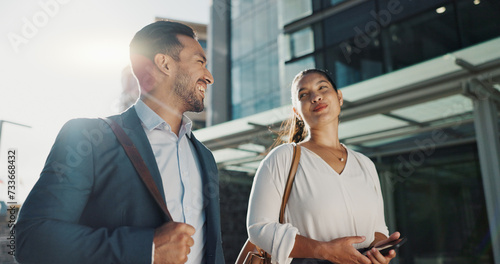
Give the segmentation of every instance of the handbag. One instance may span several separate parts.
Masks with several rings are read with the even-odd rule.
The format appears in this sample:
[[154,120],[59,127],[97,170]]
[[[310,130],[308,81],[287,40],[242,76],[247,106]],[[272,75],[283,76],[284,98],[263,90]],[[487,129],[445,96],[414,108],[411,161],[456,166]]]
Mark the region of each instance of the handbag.
[[[266,252],[251,242],[247,238],[247,240],[239,254],[235,264],[271,264],[271,256]],[[292,164],[290,169],[283,196],[279,216],[279,223],[283,223],[284,219],[284,215],[285,209],[291,190],[297,169],[300,158],[301,150],[300,146],[296,145],[294,147]]]

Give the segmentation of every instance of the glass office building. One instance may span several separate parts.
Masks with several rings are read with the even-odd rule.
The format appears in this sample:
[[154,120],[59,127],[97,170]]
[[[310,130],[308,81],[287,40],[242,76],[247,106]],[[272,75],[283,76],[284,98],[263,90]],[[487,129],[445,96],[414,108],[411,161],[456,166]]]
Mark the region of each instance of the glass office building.
[[[441,0],[431,1],[393,0],[363,1],[297,1],[282,1],[283,7],[281,17],[283,21],[285,34],[285,60],[287,71],[286,80],[295,74],[295,68],[312,67],[325,68],[332,72],[338,85],[342,87],[388,73],[455,51],[498,37],[500,4],[496,1],[472,1],[468,0],[458,1]],[[326,11],[330,11],[332,15],[322,16]],[[304,13],[304,6],[308,7]]]
[[[409,238],[408,244],[401,248],[394,263],[500,263],[500,152],[499,133],[500,77],[500,0],[440,0],[426,1],[404,0],[214,0],[208,48],[214,62],[212,68],[216,81],[211,90],[210,127],[197,131],[197,135],[214,153],[223,177],[221,190],[228,192],[234,187],[247,198],[253,176],[265,151],[277,136],[269,131],[279,130],[281,122],[290,116],[290,98],[289,85],[295,73],[308,68],[320,68],[328,70],[343,93],[345,102],[341,115],[340,140],[349,147],[365,154],[375,162],[383,189],[387,223],[391,232],[397,230]],[[244,204],[239,213],[232,210],[233,220],[244,227],[234,227],[233,240],[226,247],[226,260],[231,261],[246,238],[244,223],[246,208]],[[221,203],[227,202],[222,194]]]
[[277,67],[278,63],[278,45],[277,38],[278,34],[277,19],[277,8],[276,1],[264,1],[241,1],[233,3],[231,9],[231,119],[235,119],[254,114],[271,109],[281,103],[279,89],[274,89],[279,86],[279,72]]

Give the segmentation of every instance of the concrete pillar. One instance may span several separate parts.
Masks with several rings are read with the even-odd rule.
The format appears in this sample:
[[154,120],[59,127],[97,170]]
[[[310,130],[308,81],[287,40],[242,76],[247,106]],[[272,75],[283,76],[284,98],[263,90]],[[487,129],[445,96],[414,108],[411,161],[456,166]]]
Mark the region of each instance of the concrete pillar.
[[470,82],[470,89],[473,95],[474,111],[474,122],[482,176],[490,230],[492,243],[492,249],[494,257],[494,263],[500,264],[500,170],[500,151],[499,128],[498,124],[499,120],[498,110],[494,100],[499,98],[494,90],[488,89],[478,82]]
[[207,44],[209,63],[209,69],[214,77],[215,82],[207,91],[207,100],[206,111],[207,115],[206,122],[207,126],[210,126],[231,120],[231,85],[230,76],[231,71],[230,66],[230,24],[231,0],[213,0],[210,10],[210,23],[208,27],[208,40]]

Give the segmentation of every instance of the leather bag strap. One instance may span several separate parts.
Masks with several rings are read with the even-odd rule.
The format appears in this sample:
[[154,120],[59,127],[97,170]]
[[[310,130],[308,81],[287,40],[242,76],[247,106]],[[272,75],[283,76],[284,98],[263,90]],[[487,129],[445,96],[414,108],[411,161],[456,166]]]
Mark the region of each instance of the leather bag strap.
[[130,138],[127,135],[120,125],[113,120],[106,118],[99,118],[106,122],[111,128],[115,134],[118,140],[124,149],[126,153],[130,160],[151,194],[164,213],[167,217],[169,221],[173,221],[166,204],[163,198],[152,177],[148,168],[137,149]]
[[294,146],[294,147],[292,163],[289,173],[284,193],[280,210],[279,221],[282,224],[284,220],[284,216],[286,205],[290,195],[294,180],[297,170],[300,159],[301,153],[301,147],[297,145]]
[[[284,216],[286,205],[290,195],[294,180],[297,170],[300,159],[301,153],[301,147],[297,145],[295,145],[293,150],[293,154],[291,167],[289,173],[286,184],[282,200],[281,209],[280,207],[279,223],[284,223]],[[270,255],[259,247],[255,246],[258,252],[260,252],[261,256],[264,256],[270,259]]]
[[[284,213],[285,209],[291,190],[300,159],[301,153],[301,147],[295,144],[293,151],[292,162],[285,188],[281,206],[280,210],[279,221],[282,224],[284,220]],[[237,259],[235,263],[237,264],[241,264],[245,262],[248,255],[255,249],[260,256],[265,259],[263,263],[268,259],[270,263],[271,256],[266,252],[259,247],[254,244],[248,239],[239,254]]]

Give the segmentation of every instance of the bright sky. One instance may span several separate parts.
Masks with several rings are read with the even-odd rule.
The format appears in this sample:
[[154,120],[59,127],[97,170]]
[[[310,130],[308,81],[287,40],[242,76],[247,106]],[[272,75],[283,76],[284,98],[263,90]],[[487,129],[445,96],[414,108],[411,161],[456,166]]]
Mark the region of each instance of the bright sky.
[[128,63],[128,44],[135,33],[144,26],[154,21],[155,17],[160,17],[202,23],[208,23],[210,0],[147,0],[143,1],[93,0],[2,0],[0,4],[0,75],[0,119],[32,126],[28,128],[4,123],[0,143],[0,185],[0,200],[6,201],[7,187],[7,149],[18,148],[17,167],[20,184],[17,191],[18,200],[23,201],[38,178],[48,154],[58,132],[64,123],[71,118],[104,116],[118,113],[117,105],[121,90],[121,72]]

